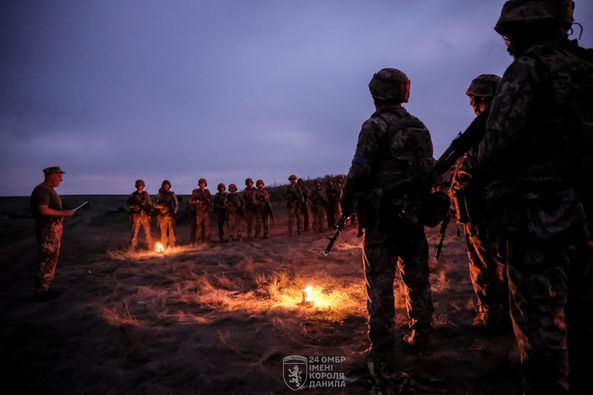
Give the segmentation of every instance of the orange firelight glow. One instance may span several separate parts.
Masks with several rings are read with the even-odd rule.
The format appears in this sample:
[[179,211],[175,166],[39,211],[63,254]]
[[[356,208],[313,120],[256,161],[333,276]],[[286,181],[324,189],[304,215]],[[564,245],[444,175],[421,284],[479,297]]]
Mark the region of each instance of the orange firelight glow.
[[165,251],[165,249],[163,245],[159,242],[158,241],[155,245],[155,252],[158,253],[164,253]]

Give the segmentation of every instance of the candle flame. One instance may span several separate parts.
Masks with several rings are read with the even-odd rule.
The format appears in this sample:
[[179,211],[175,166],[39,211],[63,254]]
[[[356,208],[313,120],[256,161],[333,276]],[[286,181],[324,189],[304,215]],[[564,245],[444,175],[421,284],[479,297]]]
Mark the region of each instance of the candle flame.
[[313,296],[313,286],[309,285],[304,289],[304,291],[306,296],[305,298],[305,302],[312,302],[314,301]]
[[165,250],[164,246],[159,242],[158,241],[155,245],[155,252],[159,253],[163,253]]

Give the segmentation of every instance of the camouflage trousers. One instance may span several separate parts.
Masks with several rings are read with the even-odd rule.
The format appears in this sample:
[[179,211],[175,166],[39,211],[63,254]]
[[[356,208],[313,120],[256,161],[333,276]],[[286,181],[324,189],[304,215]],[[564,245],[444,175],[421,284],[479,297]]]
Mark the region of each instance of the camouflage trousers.
[[405,232],[405,236],[396,241],[386,237],[382,243],[375,242],[381,239],[380,230],[370,231],[366,230],[362,259],[367,288],[368,336],[373,350],[391,350],[395,344],[395,320],[394,283],[396,264],[404,285],[405,303],[409,321],[409,327],[421,331],[430,331],[432,327],[433,306],[429,281],[428,252],[428,244],[422,227],[416,227]]
[[303,229],[306,233],[309,229],[309,212],[310,212],[308,203],[304,203],[306,204],[301,204],[299,208],[301,214],[303,218]]
[[270,218],[269,212],[265,209],[261,209],[258,213],[256,220],[255,237],[260,237],[263,229],[263,238],[269,238],[269,216]]
[[163,247],[169,246],[174,247],[176,243],[175,226],[175,220],[171,215],[166,215],[157,217],[157,225],[160,231],[160,241]]
[[197,210],[195,214],[194,221],[194,226],[192,227],[194,230],[194,234],[191,235],[191,239],[193,243],[198,243],[202,242],[205,243],[210,241],[210,211],[205,211]]
[[498,251],[497,244],[493,241],[487,239],[484,232],[482,232],[473,225],[469,223],[464,226],[467,245],[467,251],[469,263],[469,269],[470,277],[477,303],[477,317],[491,323],[502,323],[508,316],[508,290],[506,282],[506,271],[504,263],[498,259]]
[[130,244],[131,248],[134,249],[138,246],[138,237],[140,229],[143,228],[148,249],[153,249],[153,241],[151,233],[150,224],[150,216],[144,213],[138,214],[131,214],[132,232]]
[[257,215],[258,215],[256,207],[246,207],[245,210],[245,216],[246,228],[247,236],[248,238],[256,236],[255,235],[255,226]]
[[577,248],[548,240],[532,239],[508,242],[508,263],[507,270],[509,285],[511,319],[520,354],[524,389],[526,394],[552,393],[556,394],[567,393],[570,385],[570,393],[593,393],[593,386],[590,381],[593,376],[593,365],[590,359],[593,354],[593,321],[591,317],[593,310],[593,274],[590,267],[592,254],[584,248]]
[[230,240],[236,241],[238,240],[242,240],[242,227],[243,227],[242,223],[243,221],[242,216],[236,212],[230,211],[228,213],[228,224],[229,236]]
[[300,235],[303,231],[303,218],[301,209],[298,205],[294,205],[287,208],[288,212],[288,232],[289,236],[293,236],[293,230],[296,224],[296,232]]
[[217,229],[218,231],[219,241],[223,242],[225,239],[225,227],[227,224],[227,215],[226,211],[219,211],[221,212],[216,212]]
[[330,228],[334,228],[338,221],[341,215],[340,203],[338,202],[330,202],[329,204],[328,202],[327,213],[327,217],[328,227]]
[[324,231],[325,230],[326,212],[325,207],[324,207],[320,205],[315,205],[312,207],[313,221],[313,228],[314,232],[320,233]]
[[38,248],[38,259],[34,287],[34,291],[38,294],[48,291],[54,278],[60,254],[62,233],[63,231],[63,218],[50,218],[48,221],[36,221],[35,231]]

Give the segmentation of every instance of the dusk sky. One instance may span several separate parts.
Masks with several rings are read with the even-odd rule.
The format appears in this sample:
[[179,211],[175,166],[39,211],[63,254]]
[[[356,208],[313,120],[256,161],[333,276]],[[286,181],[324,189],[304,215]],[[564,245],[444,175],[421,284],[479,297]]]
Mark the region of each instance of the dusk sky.
[[[374,110],[367,85],[374,72],[384,67],[400,68],[411,80],[411,98],[406,108],[425,123],[432,134],[436,158],[473,117],[465,91],[472,79],[482,73],[502,74],[512,60],[493,27],[499,16],[503,0],[350,1],[346,0],[213,0],[209,1],[121,0],[0,0],[0,196],[27,195],[43,179],[42,168],[59,164],[66,172],[59,194],[122,194],[132,192],[135,178],[144,178],[149,192],[155,194],[163,179],[170,179],[177,194],[189,194],[201,177],[207,178],[212,191],[218,182],[243,184],[245,177],[262,178],[267,184],[286,183],[291,172],[303,178],[348,172],[361,124]],[[593,47],[593,1],[576,0],[575,20],[584,24],[581,46]]]

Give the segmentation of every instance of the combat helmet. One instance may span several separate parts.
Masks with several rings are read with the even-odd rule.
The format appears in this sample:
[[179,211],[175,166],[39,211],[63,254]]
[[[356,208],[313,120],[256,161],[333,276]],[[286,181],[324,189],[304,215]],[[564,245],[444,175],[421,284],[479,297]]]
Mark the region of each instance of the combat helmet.
[[293,174],[289,176],[288,179],[290,181],[297,180],[297,176]]
[[224,183],[219,183],[217,187],[217,190],[220,190],[221,188],[223,189],[227,188],[226,187]]
[[200,178],[198,182],[198,186],[199,185],[203,183],[207,185],[207,183],[206,179],[202,178]]
[[408,102],[410,87],[410,81],[406,74],[399,70],[392,68],[384,68],[374,74],[369,84],[369,89],[372,96],[375,99],[386,101],[394,101],[402,103]]
[[502,78],[493,74],[482,74],[472,80],[466,92],[466,95],[471,96],[491,97],[495,96],[498,86]]
[[165,185],[169,185],[170,189],[172,186],[172,185],[170,181],[168,180],[163,180],[162,183],[161,187],[164,187]]
[[237,187],[236,184],[232,183],[230,184],[229,185],[229,191],[237,191]]
[[247,186],[249,182],[253,183],[253,180],[250,178],[246,178],[245,181],[245,185]]
[[136,189],[139,185],[145,186],[145,184],[144,180],[140,179],[139,179],[135,181],[135,185]]
[[494,28],[500,35],[508,35],[514,26],[547,23],[559,23],[563,29],[568,30],[574,21],[573,15],[575,6],[573,0],[508,0],[504,4],[499,18]]
[[264,185],[264,181],[262,179],[258,179],[256,182],[256,186],[261,185],[259,184]]

